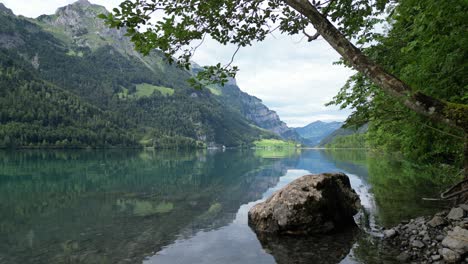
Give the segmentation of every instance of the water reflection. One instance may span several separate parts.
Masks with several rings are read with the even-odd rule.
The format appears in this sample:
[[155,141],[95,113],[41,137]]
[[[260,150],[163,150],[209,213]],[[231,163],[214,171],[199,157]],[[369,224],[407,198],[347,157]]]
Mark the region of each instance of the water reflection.
[[[329,263],[337,263],[341,258],[343,263],[374,263],[372,259],[381,259],[380,251],[366,244],[376,244],[371,238],[353,233],[327,238],[301,240],[258,237],[247,226],[247,213],[250,207],[296,178],[308,173],[342,171],[350,175],[352,185],[359,193],[366,209],[361,218],[361,227],[372,231],[380,223],[390,223],[421,212],[415,209],[420,203],[407,202],[436,191],[440,184],[434,179],[428,183],[429,174],[421,176],[404,164],[396,164],[384,159],[374,159],[363,151],[341,152],[319,151],[258,152],[246,151],[208,152],[172,152],[120,151],[32,151],[0,152],[0,263],[239,263],[282,263],[288,258],[292,258],[298,263],[310,263],[311,259],[334,254]],[[424,181],[422,193],[415,193],[409,188]],[[425,204],[424,210],[434,210],[434,206]],[[397,192],[387,190],[399,188]]]
[[218,228],[230,222],[241,205],[250,201],[260,199],[265,191],[274,186],[285,169],[280,163],[255,157],[252,153],[231,152],[227,153],[194,153],[102,152],[30,152],[3,153],[0,157],[1,164],[0,189],[0,262],[11,263],[115,263],[119,261],[141,262],[145,256],[150,255],[181,236],[191,236],[194,230]]
[[275,236],[258,234],[257,236],[263,247],[268,253],[274,256],[276,263],[281,264],[291,264],[289,263],[302,264],[318,263],[325,264],[334,264],[339,263],[349,254],[359,235],[360,230],[356,227],[349,230],[335,234],[299,238],[287,236]]

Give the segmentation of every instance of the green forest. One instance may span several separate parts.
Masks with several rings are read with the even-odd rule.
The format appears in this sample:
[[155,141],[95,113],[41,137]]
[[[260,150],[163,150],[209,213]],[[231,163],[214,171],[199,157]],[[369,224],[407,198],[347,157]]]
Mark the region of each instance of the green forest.
[[[374,36],[372,45],[364,50],[366,54],[418,91],[449,102],[459,104],[468,104],[468,90],[467,53],[468,39],[466,35],[466,15],[468,8],[466,1],[429,1],[407,0],[401,2],[392,9],[386,21],[391,27],[387,32]],[[331,103],[345,107],[352,107],[357,110],[347,119],[347,125],[358,127],[368,122],[369,128],[365,137],[353,135],[336,139],[331,146],[338,147],[348,147],[356,142],[357,146],[380,150],[386,152],[399,152],[407,158],[421,162],[436,162],[454,164],[461,164],[463,157],[463,132],[431,120],[408,109],[402,102],[383,92],[372,82],[361,73],[357,73],[349,79],[347,83]],[[358,136],[363,139],[357,141]]]

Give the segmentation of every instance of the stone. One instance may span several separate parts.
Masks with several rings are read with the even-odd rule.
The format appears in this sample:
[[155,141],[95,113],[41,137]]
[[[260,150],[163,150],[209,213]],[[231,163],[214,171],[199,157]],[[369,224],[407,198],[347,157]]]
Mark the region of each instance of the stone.
[[468,230],[462,228],[458,226],[457,226],[452,230],[454,231],[449,231],[447,235],[442,242],[442,245],[461,254],[464,254],[468,252]]
[[386,230],[383,232],[385,237],[387,238],[391,238],[395,236],[398,233],[393,229],[388,229],[390,230]]
[[403,263],[408,261],[410,259],[410,255],[408,253],[404,252],[401,253],[395,258],[399,261]]
[[461,208],[466,212],[468,212],[468,204],[461,204],[457,206]]
[[412,223],[411,223],[407,225],[406,224],[406,228],[408,231],[412,231],[417,230],[418,227],[416,227],[418,226]]
[[426,245],[425,244],[418,240],[415,240],[411,243],[412,247],[420,248],[422,248]]
[[443,235],[437,235],[436,238],[437,241],[441,241],[446,237]]
[[447,215],[447,211],[443,211],[439,212],[434,215],[439,216],[443,217]]
[[452,208],[447,216],[448,219],[455,220],[461,220],[464,216],[464,210],[461,208],[459,207],[455,207],[457,208]]
[[432,255],[431,258],[433,261],[437,261],[441,259],[441,256],[437,254],[438,255]]
[[445,219],[442,217],[437,215],[433,217],[428,223],[431,227],[436,227],[440,226],[448,224],[447,223]]
[[458,253],[447,248],[443,248],[441,251],[441,254],[444,260],[449,263],[455,263],[460,260],[461,256]]
[[342,173],[327,173],[315,175],[305,175],[293,181],[280,190],[276,192],[269,198],[265,201],[256,205],[249,210],[248,217],[249,226],[257,232],[261,232],[281,234],[298,235],[325,233],[335,230],[355,225],[353,217],[361,207],[359,197],[351,187],[348,176]]

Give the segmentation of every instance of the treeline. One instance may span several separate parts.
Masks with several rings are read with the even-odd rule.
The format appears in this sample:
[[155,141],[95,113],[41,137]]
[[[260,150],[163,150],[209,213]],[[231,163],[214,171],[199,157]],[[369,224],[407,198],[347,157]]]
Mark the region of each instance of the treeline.
[[[385,34],[376,36],[377,42],[364,51],[392,73],[411,86],[415,90],[451,103],[468,104],[468,95],[466,86],[468,82],[467,59],[468,38],[466,32],[466,16],[468,5],[462,0],[449,1],[423,0],[407,0],[398,2],[387,21],[391,29]],[[369,122],[369,128],[365,142],[371,147],[390,152],[399,152],[406,157],[420,162],[440,162],[454,164],[461,164],[464,138],[461,132],[434,122],[407,109],[403,104],[384,93],[365,77],[358,73],[351,77],[332,102],[343,107],[352,107],[356,110],[347,121],[348,125],[360,126]]]
[[134,147],[138,144],[132,139],[131,134],[121,128],[113,121],[117,119],[117,116],[105,112],[89,104],[84,103],[75,96],[52,85],[42,81],[32,80],[28,81],[23,78],[24,71],[14,67],[7,68],[0,61],[0,85],[1,89],[0,104],[0,147],[59,147],[64,148],[105,147],[109,146]]
[[355,134],[343,136],[338,136],[334,138],[331,142],[325,145],[326,148],[366,148],[367,146],[366,142],[367,140],[367,135],[365,134],[359,134],[357,133]]

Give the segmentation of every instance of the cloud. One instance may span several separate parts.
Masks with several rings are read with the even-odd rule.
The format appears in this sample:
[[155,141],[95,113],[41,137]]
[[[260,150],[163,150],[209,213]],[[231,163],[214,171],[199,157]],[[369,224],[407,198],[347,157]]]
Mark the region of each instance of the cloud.
[[[16,15],[21,15],[34,18],[39,16],[43,14],[53,14],[58,8],[72,3],[78,0],[0,0],[5,6],[13,10]],[[115,7],[124,0],[88,0],[92,3],[101,5],[105,6],[109,10]]]
[[[339,55],[322,39],[308,42],[300,36],[287,36],[276,33],[267,37],[265,41],[242,49],[238,53],[233,63],[241,68],[236,80],[242,90],[262,99],[266,105],[277,112],[281,118],[290,126],[301,126],[317,120],[345,120],[351,111],[340,111],[335,107],[327,107],[323,105],[334,96],[353,72],[349,69],[331,63],[339,59]],[[0,0],[4,4],[18,14],[30,17],[36,17],[42,14],[53,14],[57,8],[73,2],[75,0]],[[193,61],[201,65],[206,65],[229,62],[236,48],[235,46],[223,46],[210,39],[206,39],[202,46],[198,49]],[[109,10],[118,5],[123,0],[90,0],[91,2],[105,6]]]
[[[342,86],[353,71],[340,65],[332,65],[340,56],[322,39],[311,42],[301,41],[301,36],[291,36],[277,35],[268,37],[264,42],[255,44],[251,47],[241,49],[237,54],[234,64],[241,68],[236,79],[241,89],[262,99],[266,105],[277,112],[281,118],[290,126],[302,126],[317,120],[330,121],[344,121],[350,113],[349,110],[339,111],[337,107],[325,107],[325,103],[329,102]],[[194,60],[201,64],[211,64],[219,62],[228,63],[235,50],[235,46],[224,47],[209,39],[198,49]]]

